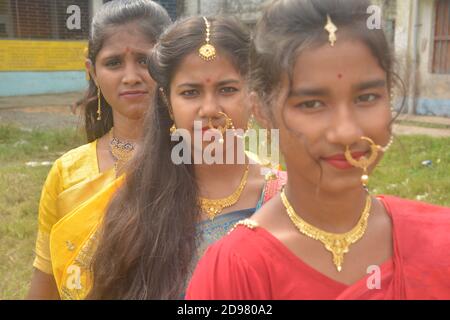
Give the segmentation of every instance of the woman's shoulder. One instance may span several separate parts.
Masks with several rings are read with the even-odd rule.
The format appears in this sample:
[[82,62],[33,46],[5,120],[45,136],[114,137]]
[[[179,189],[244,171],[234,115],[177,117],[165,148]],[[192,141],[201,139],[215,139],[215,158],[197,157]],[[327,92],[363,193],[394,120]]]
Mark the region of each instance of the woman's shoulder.
[[97,140],[72,149],[68,151],[61,156],[56,161],[60,162],[63,168],[69,168],[80,164],[80,162],[84,162],[87,160],[91,161],[94,158],[96,158],[96,148]]
[[[379,198],[383,203],[386,209],[392,218],[393,223],[396,235],[402,242],[404,247],[411,247],[406,251],[417,253],[422,252],[418,248],[430,249],[429,243],[435,246],[439,244],[445,247],[450,246],[450,239],[448,236],[448,230],[450,230],[450,208],[418,201],[399,198],[391,196],[380,196]],[[414,244],[413,246],[405,245],[407,244]]]
[[189,285],[186,298],[193,299],[267,299],[269,290],[267,286],[269,282],[268,277],[269,273],[266,267],[272,265],[266,261],[269,258],[264,250],[265,246],[258,231],[258,229],[247,223],[245,224],[241,222],[227,235],[209,247],[204,255],[200,260],[197,266]]
[[260,265],[259,261],[270,259],[271,245],[272,245],[270,239],[267,239],[266,235],[263,229],[259,227],[257,223],[250,219],[244,219],[235,224],[235,225],[228,233],[228,234],[209,247],[207,255],[220,257],[226,259],[231,259],[236,263],[243,263],[251,265]]
[[[396,248],[398,255],[401,259],[400,262],[408,273],[408,282],[410,286],[413,284],[424,287],[424,290],[432,295],[438,293],[439,289],[449,285],[450,261],[450,256],[442,253],[450,247],[450,237],[448,236],[450,228],[450,208],[412,200],[402,199],[397,197],[387,196],[382,196],[381,199],[392,217],[395,242],[397,243]],[[431,293],[430,288],[437,291]],[[440,293],[436,296],[441,296]]]
[[399,197],[387,195],[380,195],[376,197],[381,200],[387,209],[390,213],[399,217],[409,217],[411,218],[416,216],[433,218],[432,217],[444,215],[443,217],[450,220],[450,207],[446,207],[415,200],[405,199]]
[[96,141],[95,141],[75,148],[65,153],[55,160],[49,173],[46,181],[46,185],[48,188],[52,188],[60,192],[68,188],[73,185],[93,176],[98,173],[98,166],[96,152]]

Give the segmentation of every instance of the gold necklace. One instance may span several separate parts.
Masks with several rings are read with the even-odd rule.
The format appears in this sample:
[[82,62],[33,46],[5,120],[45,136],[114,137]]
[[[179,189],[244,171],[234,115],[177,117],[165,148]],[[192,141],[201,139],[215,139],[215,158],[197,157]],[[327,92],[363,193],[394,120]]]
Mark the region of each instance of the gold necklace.
[[369,214],[371,209],[371,198],[369,194],[367,195],[366,200],[365,207],[358,222],[354,228],[345,233],[339,234],[326,232],[306,222],[297,214],[288,200],[285,193],[284,188],[281,193],[281,198],[289,217],[298,230],[303,234],[313,239],[321,241],[324,244],[325,248],[333,254],[333,261],[339,273],[341,271],[344,259],[344,254],[349,251],[349,246],[361,239],[364,234],[367,227]]
[[109,131],[110,145],[110,152],[114,159],[115,163],[115,169],[116,173],[123,168],[124,165],[130,160],[133,155],[135,148],[135,144],[130,142],[124,142],[113,136],[113,128]]
[[239,185],[237,189],[229,196],[225,198],[219,199],[209,199],[200,197],[200,204],[203,212],[207,213],[207,214],[212,221],[223,209],[231,206],[235,204],[239,199],[244,189],[247,182],[249,168],[248,164],[246,169]]

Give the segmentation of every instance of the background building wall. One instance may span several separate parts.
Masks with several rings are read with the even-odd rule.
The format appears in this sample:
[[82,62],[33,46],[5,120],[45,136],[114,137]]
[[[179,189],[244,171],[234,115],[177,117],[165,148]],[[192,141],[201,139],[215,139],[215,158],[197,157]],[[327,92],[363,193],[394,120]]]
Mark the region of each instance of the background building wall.
[[[83,51],[87,44],[91,12],[90,8],[95,1],[81,0],[2,0],[0,4],[0,96],[8,96],[66,92],[83,90],[86,86]],[[66,11],[70,5],[77,5],[80,9],[80,28],[71,30],[66,26],[67,19],[72,15]],[[2,19],[7,22],[2,26]]]
[[167,11],[173,20],[177,20],[176,19],[178,15],[179,8],[178,1],[176,0],[157,0],[154,2],[157,2],[163,6]]
[[184,0],[184,9],[183,16],[204,15],[210,15],[223,14],[236,16],[245,23],[254,24],[259,16],[261,11],[261,6],[268,0]]
[[[419,6],[418,21],[414,25],[414,1],[397,1],[397,11],[403,14],[397,14],[396,22],[395,47],[395,51],[401,78],[402,78],[407,89],[406,96],[408,100],[414,92],[414,110],[417,114],[430,115],[450,116],[450,74],[439,74],[432,71],[433,56],[436,0],[422,0],[418,2]],[[416,61],[414,61],[414,37],[416,37]],[[416,71],[414,74],[414,63],[416,67]]]
[[[434,43],[435,13],[435,5],[434,0],[423,0],[419,2],[419,10],[418,47],[418,66],[416,94],[417,94],[416,111],[419,114],[433,114],[450,116],[450,74],[444,74],[434,73],[432,70]],[[450,28],[450,25],[446,27]]]
[[[105,1],[101,0],[0,0],[0,96],[9,96],[67,92],[84,90],[87,86],[84,67],[84,49],[87,45],[90,22],[94,13],[98,10]],[[77,5],[80,9],[81,28],[70,30],[66,25],[67,19],[72,15],[66,11],[70,5]],[[174,0],[156,0],[167,10],[171,17],[175,20],[180,9],[180,1]]]

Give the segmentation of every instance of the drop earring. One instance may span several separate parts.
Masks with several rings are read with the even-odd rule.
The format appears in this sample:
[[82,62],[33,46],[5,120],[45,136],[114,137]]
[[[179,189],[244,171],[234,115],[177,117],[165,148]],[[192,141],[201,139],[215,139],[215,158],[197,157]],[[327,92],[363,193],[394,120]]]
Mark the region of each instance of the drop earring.
[[97,84],[97,98],[98,102],[97,113],[97,121],[100,121],[102,119],[101,114],[102,113],[101,110],[101,93],[100,88]]
[[169,101],[166,94],[165,93],[164,89],[161,87],[160,86],[159,90],[162,99],[164,103],[168,109],[170,117],[173,121],[173,125],[171,126],[169,130],[171,135],[172,135],[175,133],[177,129],[174,119],[169,102]]
[[170,134],[172,135],[176,132],[177,128],[175,124],[175,122],[174,122],[170,129]]

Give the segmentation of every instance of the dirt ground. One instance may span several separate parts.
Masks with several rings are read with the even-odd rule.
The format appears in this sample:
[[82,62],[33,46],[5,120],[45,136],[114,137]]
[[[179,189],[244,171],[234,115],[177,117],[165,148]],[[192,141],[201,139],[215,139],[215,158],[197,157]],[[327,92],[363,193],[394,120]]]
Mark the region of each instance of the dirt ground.
[[48,95],[22,96],[18,97],[0,97],[0,124],[10,124],[17,125],[23,128],[36,129],[78,127],[82,124],[82,119],[79,112],[73,113],[70,106],[84,95],[82,92],[73,92],[75,93]]
[[[79,127],[83,125],[82,118],[80,114],[71,110],[70,105],[78,100],[83,96],[83,92],[70,92],[72,93],[42,95],[9,97],[0,97],[0,124],[12,124],[17,125],[25,129],[44,128],[56,128]],[[407,121],[412,121],[427,124],[445,126],[448,128],[430,128],[408,124],[394,124],[394,133],[402,135],[415,134],[421,134],[439,137],[450,137],[450,118],[407,115],[401,115],[399,119]]]

